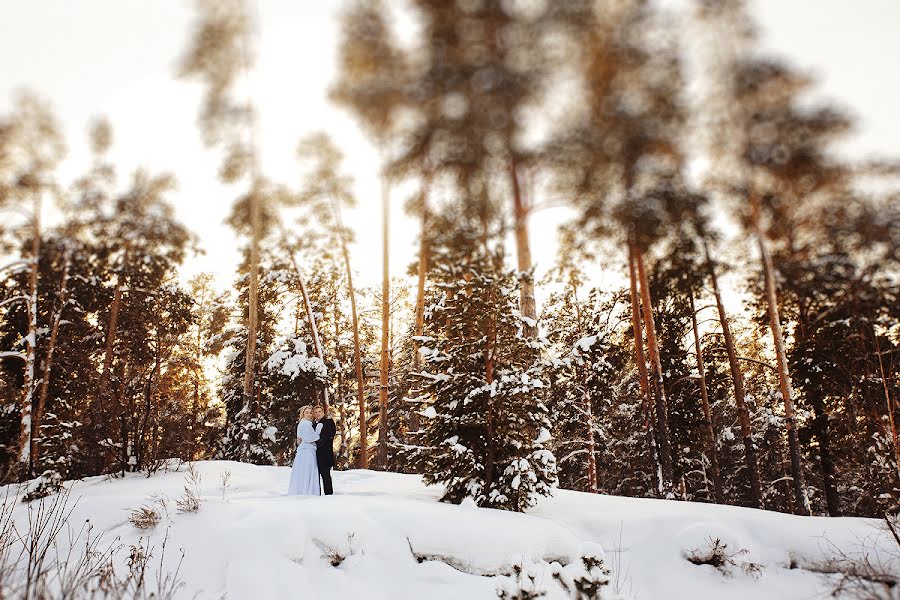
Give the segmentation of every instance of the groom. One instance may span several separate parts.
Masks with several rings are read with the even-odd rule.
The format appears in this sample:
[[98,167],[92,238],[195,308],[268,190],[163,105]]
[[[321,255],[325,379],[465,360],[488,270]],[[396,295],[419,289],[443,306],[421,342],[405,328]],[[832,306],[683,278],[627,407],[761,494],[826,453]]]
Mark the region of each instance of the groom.
[[316,453],[318,468],[323,484],[323,494],[332,496],[333,492],[331,474],[331,470],[335,462],[333,447],[333,440],[336,434],[336,427],[334,421],[329,417],[327,417],[323,407],[319,405],[315,407],[315,424],[322,423],[323,427],[319,435],[319,439],[316,443],[317,448]]

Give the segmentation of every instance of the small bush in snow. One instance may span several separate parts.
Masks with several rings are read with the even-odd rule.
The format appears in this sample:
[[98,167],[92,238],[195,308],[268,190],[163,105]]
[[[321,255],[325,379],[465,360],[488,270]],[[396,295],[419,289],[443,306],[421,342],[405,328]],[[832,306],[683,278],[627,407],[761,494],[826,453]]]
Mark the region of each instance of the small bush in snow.
[[348,533],[347,538],[347,551],[343,552],[330,546],[324,546],[323,551],[322,558],[328,561],[332,567],[338,567],[349,556],[353,554],[352,543],[355,533]]
[[222,499],[225,500],[226,494],[230,487],[231,472],[227,470],[221,474],[221,483],[220,487],[222,494]]
[[184,492],[182,496],[176,500],[176,506],[179,513],[194,513],[199,511],[201,504],[199,489],[200,489],[201,477],[194,464],[190,462],[186,477],[187,483],[184,487]]
[[502,600],[534,600],[545,596],[545,592],[538,589],[535,576],[527,572],[522,565],[513,565],[514,575],[508,580],[503,582],[497,592],[498,597]]
[[600,598],[601,589],[610,584],[609,571],[604,565],[602,556],[592,554],[580,558],[585,572],[576,575],[573,579],[573,583],[575,590],[574,598],[581,600],[588,600]]
[[729,550],[727,543],[723,542],[718,538],[710,538],[708,549],[694,549],[687,552],[684,557],[694,565],[710,565],[725,575],[732,575],[732,567],[737,567],[749,574],[758,574],[762,567],[752,562],[737,559],[749,552],[745,549]]
[[150,529],[156,527],[161,521],[162,516],[159,510],[152,506],[145,504],[138,508],[132,510],[128,520],[138,529]]
[[[110,600],[173,600],[177,591],[184,585],[178,575],[184,558],[183,551],[174,571],[169,570],[165,557],[168,533],[162,544],[159,559],[151,564],[154,548],[140,542],[129,549],[116,538],[109,543],[102,533],[95,532],[90,520],[83,522],[78,529],[72,527],[71,519],[74,503],[70,501],[70,489],[64,488],[56,495],[30,502],[23,509],[28,516],[17,524],[14,513],[18,500],[18,487],[6,486],[6,495],[0,496],[0,598],[65,598],[73,600],[103,598]],[[61,543],[73,549],[82,548],[83,552],[62,552]],[[155,577],[148,579],[147,572],[155,572]]]
[[56,470],[47,470],[38,478],[31,483],[22,498],[22,502],[29,502],[55,494],[61,491],[63,488],[61,475]]
[[183,495],[175,501],[178,512],[183,513],[195,513],[199,511],[201,504],[200,498],[194,490],[187,486],[185,486]]

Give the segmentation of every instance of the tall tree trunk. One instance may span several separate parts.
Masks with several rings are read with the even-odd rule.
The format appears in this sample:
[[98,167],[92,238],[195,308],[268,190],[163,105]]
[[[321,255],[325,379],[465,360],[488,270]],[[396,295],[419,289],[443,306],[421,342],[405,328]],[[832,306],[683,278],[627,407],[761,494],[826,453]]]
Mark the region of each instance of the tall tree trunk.
[[361,360],[358,319],[355,294],[352,277],[352,272],[345,234],[341,217],[340,207],[335,199],[334,209],[339,231],[342,255],[345,265],[351,309],[354,349],[354,357],[356,372],[359,413],[360,441],[359,467],[364,469],[368,467],[368,457],[367,438],[368,434],[367,413],[365,394],[365,383]]
[[[485,464],[485,481],[484,492],[486,497],[490,497],[494,483],[495,457],[493,440],[494,436],[494,414],[493,397],[489,393],[487,401],[486,419],[487,431],[487,450]],[[497,332],[496,321],[493,315],[489,315],[487,322],[487,331],[483,332],[486,344],[484,353],[485,379],[488,388],[490,388],[494,377],[494,352]],[[492,289],[489,293],[489,300],[493,301],[494,294]],[[495,307],[491,306],[492,312]]]
[[655,396],[659,447],[663,472],[665,492],[670,495],[673,491],[673,465],[671,443],[669,434],[667,401],[662,374],[658,345],[653,317],[653,312],[649,290],[649,284],[643,262],[642,251],[632,244],[640,285],[641,300],[645,325],[647,334],[647,343],[650,359],[650,379]]
[[145,464],[146,450],[149,450],[150,443],[146,438],[149,421],[153,406],[152,399],[153,382],[159,370],[161,362],[161,341],[157,333],[157,344],[155,360],[143,390],[144,407],[140,425],[135,427],[134,437],[136,444],[136,470],[142,469]]
[[752,438],[752,428],[749,409],[746,400],[743,384],[743,379],[738,360],[732,333],[719,288],[715,265],[711,257],[706,239],[701,235],[705,259],[715,299],[729,363],[730,371],[744,448],[746,465],[748,470],[752,505],[756,508],[765,508],[761,487],[756,448]]
[[54,314],[46,357],[43,366],[39,391],[32,421],[30,458],[29,463],[29,476],[34,477],[34,467],[39,464],[40,452],[40,446],[36,441],[40,436],[40,431],[47,399],[54,356],[62,314],[68,301],[68,283],[71,266],[72,251],[68,246],[64,253],[64,262],[59,291],[59,306]]
[[33,190],[31,262],[29,274],[29,287],[27,307],[28,321],[28,333],[25,339],[26,345],[24,378],[20,411],[19,454],[19,472],[23,478],[30,476],[32,440],[32,413],[34,397],[34,375],[36,359],[39,265],[41,250],[41,218],[42,200],[40,190]]
[[258,331],[258,294],[259,272],[259,248],[261,221],[261,210],[259,194],[259,180],[255,177],[249,197],[251,228],[250,265],[250,276],[249,287],[247,337],[245,355],[245,366],[243,382],[243,405],[242,412],[248,416],[252,416],[255,412],[254,389],[256,353],[256,346]]
[[119,458],[121,475],[125,475],[131,452],[129,444],[128,412],[125,405],[126,391],[127,386],[126,382],[128,365],[127,361],[122,363],[121,370],[119,395],[118,399],[119,409],[120,441]]
[[829,515],[833,517],[843,516],[840,506],[840,499],[835,481],[835,465],[831,447],[829,415],[826,410],[823,398],[817,393],[810,395],[810,401],[814,414],[812,425],[812,431],[818,441],[820,463],[822,470],[824,492]]
[[[341,443],[338,452],[338,457],[342,460],[346,460],[345,466],[349,466],[349,451],[348,436],[349,426],[346,421],[343,373],[341,368],[337,372],[336,393],[340,421]],[[334,352],[336,361],[338,365],[343,365],[343,358],[340,354],[339,349],[340,328],[338,319],[339,311],[338,299],[336,289],[333,297],[334,319]]]
[[529,211],[523,198],[520,185],[515,158],[511,158],[510,163],[510,174],[513,192],[514,210],[514,223],[518,270],[525,276],[520,285],[520,307],[522,315],[527,320],[524,325],[524,333],[527,338],[534,338],[537,333],[537,314],[534,283],[532,270],[533,266],[528,233],[528,221]]
[[[584,392],[584,396],[587,431],[588,453],[588,471],[589,491],[596,494],[598,490],[594,435],[594,422],[591,397],[586,385],[583,370],[579,365],[577,371],[579,384]],[[571,284],[573,304],[576,312],[576,320],[579,338],[583,336],[583,330],[581,312],[577,294],[577,288],[573,281]]]
[[386,176],[382,175],[382,222],[383,238],[382,247],[383,261],[381,306],[382,319],[379,398],[379,429],[378,464],[381,469],[387,469],[389,437],[389,419],[388,406],[389,384],[390,354],[390,297],[389,264],[389,183]]
[[[429,185],[426,181],[421,192],[421,220],[420,243],[417,270],[417,292],[415,314],[415,337],[420,338],[424,332],[424,315],[425,287],[429,258],[430,246],[428,242],[428,212],[427,197]],[[419,348],[419,342],[414,338],[413,345],[413,365],[414,371],[418,372],[420,363]]]
[[716,443],[716,437],[714,429],[708,395],[703,354],[699,333],[693,292],[690,297],[690,302],[692,318],[692,324],[695,346],[695,350],[700,381],[701,399],[708,441],[715,500],[720,504],[724,504],[724,496],[721,479]]
[[[300,289],[308,324],[313,338],[314,350],[316,356],[324,362],[325,360],[324,352],[314,314],[311,305],[304,278],[297,262],[296,257],[293,251],[289,251],[290,261],[296,277],[297,277]],[[323,406],[327,414],[329,407],[329,401],[327,385],[323,387]],[[279,222],[282,244],[287,249],[287,237],[282,225]]]
[[658,494],[663,495],[663,471],[655,438],[655,429],[651,415],[651,401],[649,387],[649,381],[643,345],[643,337],[640,312],[640,302],[637,290],[637,280],[634,256],[631,245],[629,243],[629,267],[631,314],[635,352],[635,361],[638,369],[643,408],[645,430],[651,450],[655,467],[655,475]]
[[759,200],[755,193],[750,193],[753,226],[761,256],[770,324],[776,354],[780,388],[785,410],[785,419],[788,437],[794,495],[796,500],[798,514],[811,515],[810,505],[806,491],[800,452],[799,440],[796,428],[792,391],[780,320],[772,260],[761,228]]
[[126,243],[124,250],[122,264],[118,274],[114,292],[106,338],[104,346],[104,358],[100,378],[97,399],[99,412],[102,414],[106,394],[108,390],[109,380],[114,354],[115,343],[117,338],[118,320],[122,303],[124,283],[124,271],[128,263],[130,248]]

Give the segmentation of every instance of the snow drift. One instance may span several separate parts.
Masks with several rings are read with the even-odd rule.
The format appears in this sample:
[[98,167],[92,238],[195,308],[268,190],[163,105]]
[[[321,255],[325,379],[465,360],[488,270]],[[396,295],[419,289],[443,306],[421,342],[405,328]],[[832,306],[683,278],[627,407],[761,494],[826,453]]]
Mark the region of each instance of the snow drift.
[[[521,590],[544,593],[544,598],[666,598],[792,599],[825,597],[835,580],[804,567],[821,562],[835,547],[853,553],[863,540],[884,537],[875,521],[855,518],[806,518],[735,507],[593,495],[561,490],[524,514],[439,503],[440,488],[424,486],[418,476],[360,470],[334,473],[335,497],[286,497],[289,469],[212,460],[195,464],[193,482],[186,466],[151,476],[132,474],[123,479],[93,478],[69,484],[74,508],[70,524],[87,520],[108,539],[158,548],[168,538],[162,570],[179,575],[177,598],[279,599],[292,598],[443,599],[517,597]],[[161,516],[157,525],[140,530],[130,521],[131,510],[151,505]],[[725,565],[693,564],[717,543],[727,547]],[[200,500],[197,512],[177,510],[186,486]],[[27,505],[18,502],[12,515],[17,528],[27,528]]]

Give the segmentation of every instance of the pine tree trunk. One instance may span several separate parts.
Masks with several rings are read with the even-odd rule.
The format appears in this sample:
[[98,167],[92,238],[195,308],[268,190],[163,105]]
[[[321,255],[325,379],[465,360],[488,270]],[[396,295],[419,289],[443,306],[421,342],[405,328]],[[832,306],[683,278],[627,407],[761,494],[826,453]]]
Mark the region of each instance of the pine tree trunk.
[[721,296],[714,262],[711,257],[706,239],[702,238],[705,259],[715,299],[729,363],[730,371],[744,448],[746,465],[748,469],[752,506],[761,509],[765,508],[761,487],[756,448],[752,438],[752,428],[749,410],[744,390],[742,373],[739,366],[734,341],[727,316]]
[[357,383],[357,390],[359,411],[360,443],[359,467],[364,469],[368,467],[368,442],[367,411],[365,395],[365,383],[361,360],[358,318],[355,294],[352,277],[352,272],[349,254],[339,206],[336,200],[334,207],[339,231],[342,255],[345,265],[351,309],[354,349],[354,355]]
[[[579,366],[577,369],[579,384],[584,391],[585,410],[587,425],[588,459],[588,471],[589,491],[596,494],[598,490],[597,474],[596,453],[594,438],[594,418],[593,418],[591,397],[586,387],[582,368]],[[583,337],[583,331],[580,307],[577,295],[577,288],[572,281],[572,299],[576,314],[576,321],[578,328],[579,337]]]
[[822,470],[823,488],[830,517],[836,517],[842,516],[840,505],[840,499],[835,482],[835,465],[831,447],[829,416],[825,408],[824,402],[819,394],[815,393],[810,396],[810,401],[814,414],[812,425],[812,431],[818,441],[820,463]]
[[[429,260],[428,225],[427,186],[422,190],[421,201],[421,223],[420,242],[417,271],[417,293],[415,313],[415,337],[421,337],[424,333],[424,317],[425,285]],[[420,363],[419,348],[419,342],[414,339],[413,344],[413,370],[418,372]]]
[[46,405],[53,362],[61,319],[68,299],[68,283],[71,264],[72,251],[68,247],[64,254],[64,262],[59,291],[59,307],[54,314],[47,354],[43,365],[40,388],[34,410],[31,433],[31,447],[29,465],[29,476],[34,477],[34,467],[39,464],[40,452],[40,446],[36,441],[40,436],[40,430]]
[[629,267],[631,314],[635,352],[635,361],[638,369],[644,417],[644,426],[648,440],[648,444],[651,450],[655,467],[656,486],[658,494],[663,495],[663,471],[654,434],[655,430],[651,416],[649,384],[646,362],[643,346],[643,337],[640,312],[640,302],[637,290],[637,281],[634,254],[629,243]]
[[110,311],[110,318],[105,342],[103,366],[101,371],[97,399],[100,414],[102,414],[105,397],[107,392],[114,353],[114,349],[117,336],[118,320],[122,302],[124,282],[124,270],[128,262],[130,250],[127,244],[124,250],[122,266],[118,274],[112,303]]
[[642,252],[632,245],[639,277],[642,308],[647,335],[647,343],[650,359],[650,379],[655,396],[659,447],[663,472],[665,493],[671,494],[673,489],[673,465],[671,443],[669,433],[667,400],[662,375],[658,342],[656,337],[652,306],[649,291],[649,284],[643,262]]
[[41,250],[41,192],[37,190],[32,192],[34,196],[32,211],[32,225],[31,264],[29,274],[29,287],[27,307],[28,321],[28,333],[26,337],[25,368],[20,412],[19,453],[19,466],[21,477],[30,477],[32,440],[32,413],[34,397],[34,375],[36,359],[39,265]]
[[382,219],[383,239],[382,248],[383,258],[382,291],[381,305],[382,311],[382,324],[379,397],[379,429],[378,464],[381,469],[387,468],[389,438],[389,419],[388,406],[389,384],[390,354],[390,333],[389,328],[390,322],[389,237],[389,183],[386,176],[382,176]]
[[[297,278],[300,289],[308,324],[313,338],[314,350],[316,356],[324,362],[325,358],[316,320],[312,309],[303,275],[296,261],[296,257],[293,251],[289,251],[290,260],[295,274]],[[326,412],[328,412],[329,404],[328,390],[327,385],[323,387],[323,406]],[[282,225],[279,222],[282,244],[287,249],[287,237]]]
[[[349,466],[349,453],[348,434],[349,426],[346,421],[345,414],[345,403],[343,374],[342,369],[338,369],[337,373],[336,392],[340,422],[341,442],[338,452],[338,458],[342,460],[346,459],[346,465]],[[343,358],[339,352],[339,344],[340,332],[338,319],[339,311],[338,299],[336,289],[333,297],[334,345],[334,353],[337,364],[343,366]]]
[[533,266],[528,233],[528,209],[522,196],[515,158],[510,160],[510,167],[514,206],[514,223],[518,270],[524,276],[520,285],[520,307],[522,315],[527,320],[523,328],[524,333],[527,338],[534,338],[537,333],[537,318],[535,292],[532,269]]
[[129,444],[128,411],[126,411],[125,400],[127,388],[126,383],[127,371],[128,365],[126,361],[122,363],[119,394],[119,411],[120,439],[121,445],[119,452],[120,470],[123,477],[125,475],[131,453],[131,449]]
[[[494,414],[493,397],[489,394],[487,399],[486,422],[487,429],[484,495],[489,498],[494,484],[495,455],[494,450]],[[493,381],[494,369],[494,350],[496,342],[496,322],[492,314],[487,321],[487,331],[483,332],[486,345],[484,353],[485,379],[488,388],[490,388]],[[489,294],[490,310],[494,312],[493,299],[493,289]]]
[[769,317],[776,354],[780,388],[783,399],[793,481],[793,488],[798,514],[811,515],[810,506],[805,487],[798,435],[796,429],[792,392],[780,320],[772,260],[760,224],[760,210],[758,198],[754,192],[750,196],[753,225],[757,240],[762,262]]
[[714,429],[708,395],[703,354],[699,333],[693,294],[691,294],[690,301],[692,316],[692,324],[697,362],[700,381],[701,399],[709,447],[715,501],[720,504],[724,504],[724,496],[719,465],[715,431]]
[[259,244],[261,233],[261,210],[259,194],[259,180],[255,179],[249,196],[251,225],[250,272],[248,307],[248,318],[244,376],[243,381],[243,405],[242,412],[247,416],[255,415],[254,388],[256,351],[256,346],[258,331],[258,294],[259,272]]

